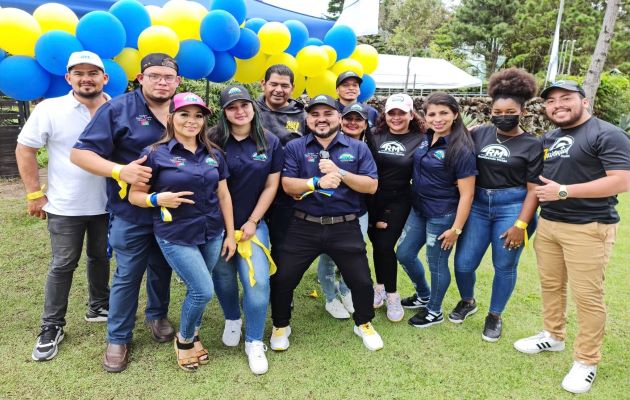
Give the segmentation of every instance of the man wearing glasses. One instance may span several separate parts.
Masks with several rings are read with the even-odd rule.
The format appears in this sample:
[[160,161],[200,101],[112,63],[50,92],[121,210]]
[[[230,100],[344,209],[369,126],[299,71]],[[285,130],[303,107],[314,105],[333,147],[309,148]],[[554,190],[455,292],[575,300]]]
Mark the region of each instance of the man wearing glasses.
[[146,157],[138,156],[145,147],[157,141],[164,133],[171,100],[181,79],[178,75],[178,66],[174,59],[165,54],[153,53],[144,57],[141,62],[141,72],[137,78],[142,87],[120,96],[100,108],[79,138],[71,154],[71,161],[80,167],[94,174],[112,178],[107,180],[108,208],[111,214],[110,221],[109,242],[116,255],[117,268],[111,286],[107,338],[108,343],[103,362],[104,369],[109,372],[121,372],[127,367],[142,277],[147,269],[147,291],[146,322],[155,341],[164,342],[171,341],[175,333],[167,318],[171,270],[154,240],[151,210],[132,206],[127,200],[127,192],[130,184],[147,184],[151,176],[151,169],[143,165]]

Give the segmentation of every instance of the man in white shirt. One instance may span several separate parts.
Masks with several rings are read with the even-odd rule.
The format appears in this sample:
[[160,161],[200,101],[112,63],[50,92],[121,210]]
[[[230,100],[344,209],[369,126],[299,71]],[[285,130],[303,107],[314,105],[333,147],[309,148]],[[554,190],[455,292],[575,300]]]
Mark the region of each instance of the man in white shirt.
[[[107,253],[108,215],[106,211],[106,193],[105,178],[88,173],[69,161],[70,151],[81,133],[99,107],[110,98],[102,90],[108,79],[102,61],[97,54],[86,51],[72,53],[68,61],[65,78],[73,90],[65,96],[45,100],[36,106],[17,138],[16,157],[20,174],[26,190],[28,214],[41,219],[48,219],[48,229],[50,233],[52,253],[45,289],[41,331],[32,353],[33,361],[49,360],[56,356],[59,344],[64,337],[65,317],[73,275],[81,255],[84,238],[87,232],[87,274],[89,289],[89,307],[84,319],[89,322],[103,322],[107,320],[109,293],[109,259]],[[48,189],[44,191],[40,185],[36,155],[41,147],[46,147],[48,152]]]

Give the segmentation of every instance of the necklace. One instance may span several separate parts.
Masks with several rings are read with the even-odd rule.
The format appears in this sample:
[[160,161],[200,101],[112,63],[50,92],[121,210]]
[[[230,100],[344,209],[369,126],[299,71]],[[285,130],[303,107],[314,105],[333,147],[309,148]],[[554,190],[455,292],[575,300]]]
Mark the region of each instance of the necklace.
[[498,129],[495,128],[495,136],[497,143],[502,144],[503,144],[521,135],[523,133],[520,133],[514,136],[510,136],[509,138],[502,141],[499,139],[498,135]]

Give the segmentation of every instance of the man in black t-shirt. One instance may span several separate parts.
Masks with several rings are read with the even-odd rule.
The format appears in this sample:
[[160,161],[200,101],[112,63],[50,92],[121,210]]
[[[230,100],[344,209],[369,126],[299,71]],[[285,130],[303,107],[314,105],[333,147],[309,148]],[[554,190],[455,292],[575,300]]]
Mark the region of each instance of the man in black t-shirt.
[[547,117],[560,128],[547,133],[542,137],[544,152],[543,172],[540,178],[543,183],[536,191],[542,207],[534,246],[536,253],[542,293],[544,329],[540,334],[516,341],[514,347],[521,352],[532,354],[544,351],[562,351],[565,346],[567,281],[571,289],[577,310],[579,327],[574,344],[574,364],[562,383],[564,389],[573,393],[583,393],[590,390],[600,360],[606,316],[603,287],[604,273],[615,240],[619,216],[615,209],[618,193],[630,190],[630,140],[619,128],[590,115],[589,104],[582,88],[572,81],[559,81],[542,91]]

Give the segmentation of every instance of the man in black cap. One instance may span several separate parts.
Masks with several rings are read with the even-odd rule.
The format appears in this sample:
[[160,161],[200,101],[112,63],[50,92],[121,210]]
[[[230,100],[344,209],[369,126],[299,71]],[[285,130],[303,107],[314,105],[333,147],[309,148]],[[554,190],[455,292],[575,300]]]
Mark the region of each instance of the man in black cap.
[[543,171],[540,178],[543,184],[536,189],[541,209],[534,245],[541,282],[544,330],[538,334],[515,342],[514,347],[521,352],[533,354],[543,351],[561,351],[565,348],[567,282],[571,289],[577,310],[578,330],[574,343],[573,366],[562,382],[562,388],[573,393],[583,393],[589,391],[595,378],[601,354],[606,316],[604,297],[604,274],[615,241],[619,217],[615,207],[618,193],[630,190],[630,139],[620,128],[590,115],[588,101],[582,88],[574,81],[558,81],[542,91],[547,117],[559,128],[545,134],[542,138],[544,152]]
[[132,206],[127,199],[127,189],[130,184],[147,184],[151,177],[151,168],[142,165],[147,156],[139,158],[141,151],[147,146],[155,142],[164,134],[171,100],[180,82],[176,60],[165,54],[153,53],[144,57],[141,62],[141,73],[136,77],[142,87],[118,97],[102,106],[80,136],[71,153],[72,162],[93,174],[113,178],[107,180],[108,208],[111,214],[109,242],[116,255],[117,268],[113,278],[110,295],[107,339],[108,343],[103,363],[104,369],[109,372],[119,372],[126,369],[138,303],[138,295],[144,273],[147,269],[147,294],[146,321],[152,336],[157,342],[169,342],[174,336],[174,331],[167,318],[169,298],[171,271],[154,239],[151,210]]
[[[339,75],[336,81],[336,88],[338,99],[336,103],[336,107],[339,112],[343,112],[343,109],[347,106],[357,102],[361,93],[360,86],[363,81],[359,75],[352,71],[345,71]],[[368,112],[368,123],[370,127],[373,127],[378,117],[378,112],[374,107],[364,104]]]
[[306,123],[311,133],[301,138],[289,142],[285,148],[285,163],[283,169],[282,185],[287,194],[301,198],[294,206],[294,213],[286,234],[292,240],[283,242],[280,248],[277,273],[271,278],[271,297],[273,328],[270,345],[273,350],[286,350],[289,346],[291,307],[293,293],[303,275],[315,258],[321,254],[328,254],[337,265],[351,292],[355,310],[353,317],[355,322],[354,333],[361,337],[365,346],[373,351],[383,348],[382,339],[370,324],[374,316],[372,283],[366,253],[366,246],[359,226],[358,217],[363,207],[363,194],[375,192],[378,184],[375,162],[366,144],[340,134],[340,116],[333,98],[325,95],[314,96],[307,109]]

